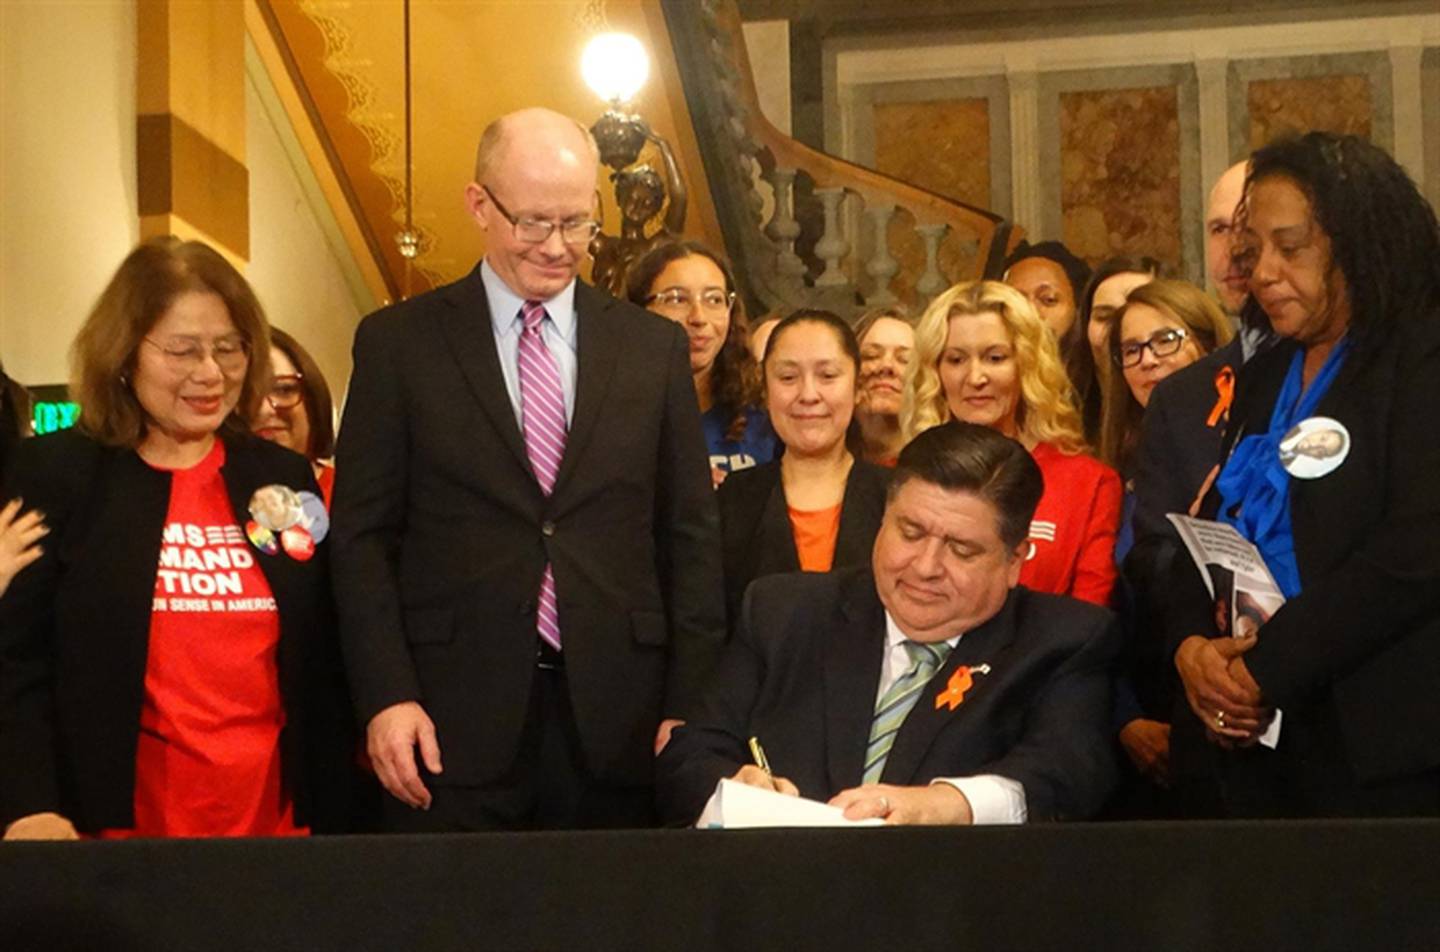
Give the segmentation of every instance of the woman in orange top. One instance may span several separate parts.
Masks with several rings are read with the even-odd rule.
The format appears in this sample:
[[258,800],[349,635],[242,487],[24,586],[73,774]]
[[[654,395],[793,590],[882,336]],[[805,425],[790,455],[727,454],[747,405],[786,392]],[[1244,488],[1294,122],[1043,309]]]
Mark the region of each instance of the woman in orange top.
[[770,338],[763,364],[766,404],[773,427],[784,448],[779,460],[730,474],[719,490],[727,606],[731,620],[736,617],[747,585],[760,575],[796,571],[822,572],[867,561],[882,517],[888,471],[858,459],[853,451],[860,437],[854,419],[860,353],[853,331],[840,317],[822,310],[799,310],[778,323]]

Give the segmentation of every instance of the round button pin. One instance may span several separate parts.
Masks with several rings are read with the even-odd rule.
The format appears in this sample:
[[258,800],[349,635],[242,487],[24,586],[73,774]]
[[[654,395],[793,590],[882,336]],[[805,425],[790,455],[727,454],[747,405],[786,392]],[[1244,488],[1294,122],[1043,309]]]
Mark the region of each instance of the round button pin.
[[295,525],[301,520],[303,512],[300,496],[291,488],[278,484],[271,484],[256,490],[249,503],[249,512],[253,519],[262,526],[274,532],[280,532]]
[[1316,416],[1303,420],[1284,435],[1279,444],[1278,451],[1281,465],[1292,477],[1300,479],[1316,479],[1328,475],[1345,462],[1351,447],[1351,438],[1345,426],[1333,418]]
[[309,532],[315,544],[322,542],[328,534],[329,526],[329,518],[323,500],[314,494],[307,491],[301,491],[297,494],[301,504],[302,516],[298,524]]
[[314,539],[308,531],[298,526],[284,530],[281,534],[281,544],[287,554],[298,561],[307,561],[314,555],[315,549]]
[[247,537],[255,547],[265,554],[274,555],[278,552],[279,548],[275,535],[268,529],[251,520],[246,523],[245,528]]

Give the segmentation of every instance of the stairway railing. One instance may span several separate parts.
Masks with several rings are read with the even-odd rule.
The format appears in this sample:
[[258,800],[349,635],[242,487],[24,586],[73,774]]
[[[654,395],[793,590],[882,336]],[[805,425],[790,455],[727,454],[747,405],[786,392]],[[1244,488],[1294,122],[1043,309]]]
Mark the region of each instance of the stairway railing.
[[787,311],[799,307],[824,307],[850,318],[873,306],[900,303],[916,309],[956,281],[996,275],[1006,254],[1020,241],[1022,230],[996,215],[818,151],[782,133],[762,115],[735,0],[662,0],[707,176],[727,246],[752,314]]

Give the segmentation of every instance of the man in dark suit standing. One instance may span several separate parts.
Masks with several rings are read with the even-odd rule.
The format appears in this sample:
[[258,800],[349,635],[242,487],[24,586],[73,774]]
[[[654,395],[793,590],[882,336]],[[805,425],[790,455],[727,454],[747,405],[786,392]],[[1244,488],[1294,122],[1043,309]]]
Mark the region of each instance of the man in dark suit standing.
[[596,149],[587,132],[570,118],[534,108],[497,119],[482,135],[466,207],[487,237],[487,256],[467,278],[368,316],[355,335],[355,370],[339,442],[333,521],[334,573],[347,666],[375,771],[387,791],[386,826],[404,831],[644,825],[651,819],[653,758],[705,679],[724,634],[717,522],[683,331],[672,323],[604,295],[575,279],[595,224]]
[[[1043,490],[1041,472],[1021,445],[987,428],[953,421],[919,435],[900,455],[870,568],[819,575],[770,576],[751,584],[737,629],[697,715],[678,731],[660,759],[659,798],[667,821],[693,824],[720,778],[727,778],[841,805],[849,818],[883,817],[891,823],[968,824],[1085,817],[1098,809],[1114,778],[1110,733],[1110,666],[1119,642],[1112,615],[1102,608],[1017,587],[1030,520]],[[763,745],[775,777],[748,763],[747,741],[752,735]]]

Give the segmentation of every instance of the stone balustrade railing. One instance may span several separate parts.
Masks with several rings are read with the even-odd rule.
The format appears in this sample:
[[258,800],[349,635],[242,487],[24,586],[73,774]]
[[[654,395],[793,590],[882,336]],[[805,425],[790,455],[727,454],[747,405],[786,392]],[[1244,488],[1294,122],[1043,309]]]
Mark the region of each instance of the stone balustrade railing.
[[799,307],[825,307],[850,318],[871,307],[899,303],[916,310],[956,281],[995,275],[1007,252],[1020,241],[1021,230],[993,214],[814,150],[779,131],[761,114],[735,0],[664,0],[663,4],[722,229],[751,313],[783,312]]

